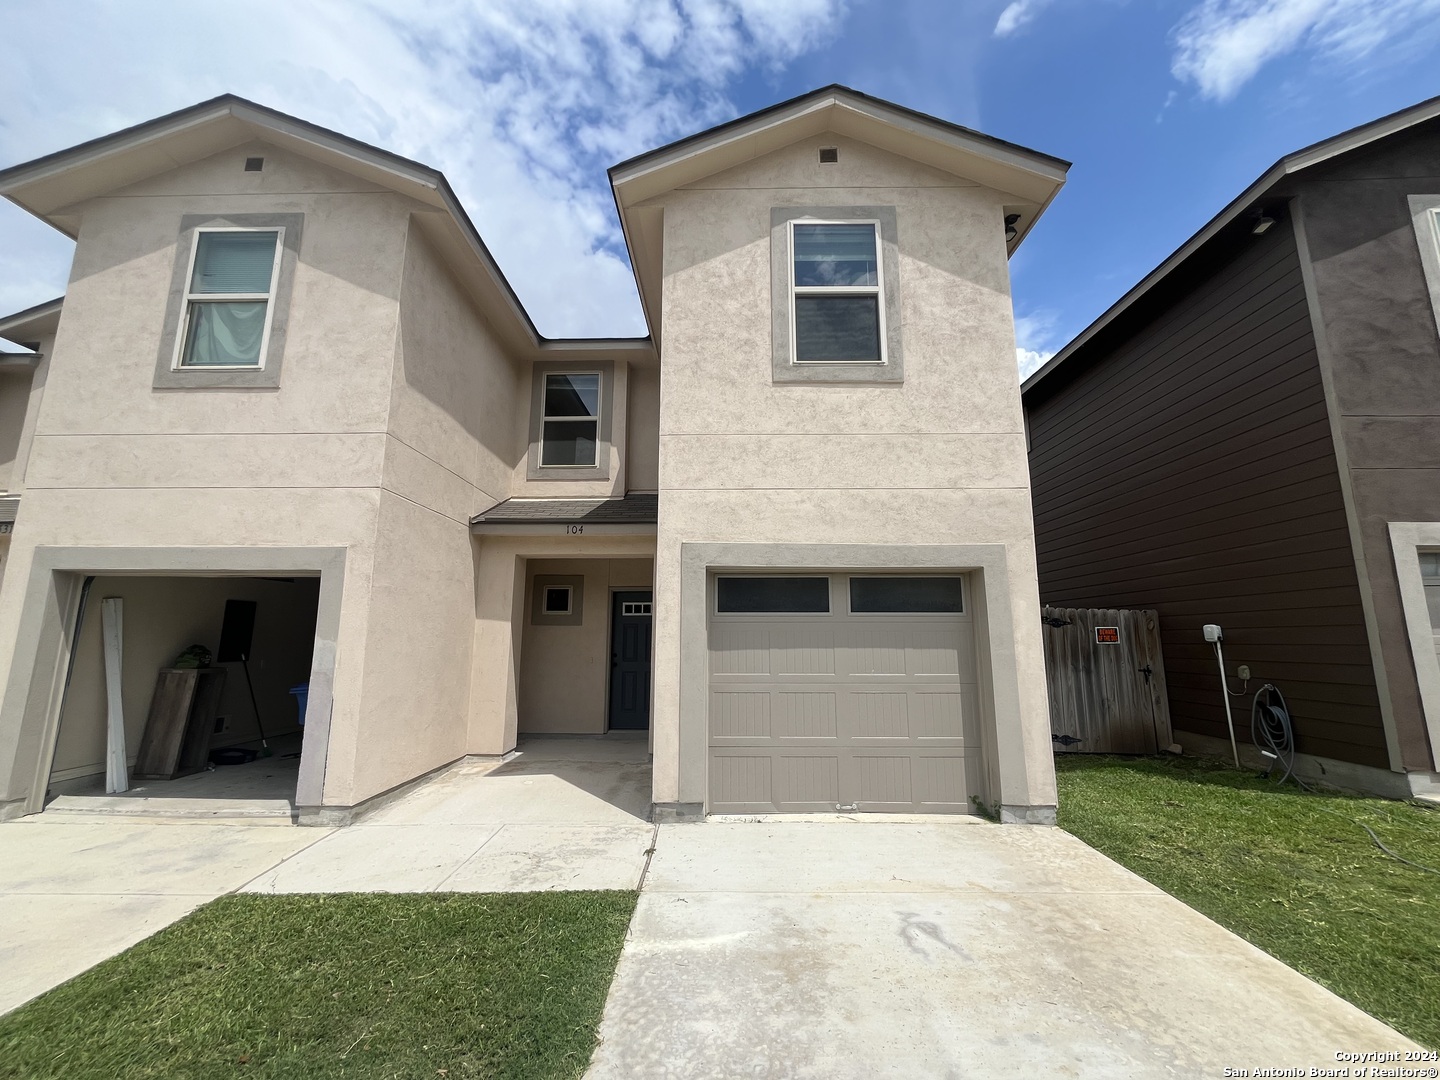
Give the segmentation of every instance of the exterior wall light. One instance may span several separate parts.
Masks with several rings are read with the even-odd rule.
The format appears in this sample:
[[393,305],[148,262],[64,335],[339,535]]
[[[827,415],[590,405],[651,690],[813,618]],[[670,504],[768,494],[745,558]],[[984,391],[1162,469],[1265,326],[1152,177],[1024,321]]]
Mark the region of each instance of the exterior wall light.
[[1004,216],[1005,230],[1005,239],[1007,243],[1014,241],[1018,235],[1018,231],[1016,225],[1021,215],[1017,213],[1014,213]]

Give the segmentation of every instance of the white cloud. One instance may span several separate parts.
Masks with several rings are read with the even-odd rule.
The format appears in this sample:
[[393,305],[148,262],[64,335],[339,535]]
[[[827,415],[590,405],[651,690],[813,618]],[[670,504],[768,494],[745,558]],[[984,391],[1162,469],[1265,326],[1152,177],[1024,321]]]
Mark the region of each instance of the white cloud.
[[[642,333],[644,329],[603,171],[614,162],[735,115],[728,92],[746,74],[775,71],[830,39],[844,17],[843,0],[438,0],[425,4],[339,2],[190,5],[178,20],[171,5],[149,0],[122,5],[82,2],[14,6],[6,13],[7,91],[0,103],[0,165],[23,161],[229,91],[438,167],[444,171],[543,333],[554,336]],[[63,292],[70,246],[9,207],[0,218],[0,312],[13,310]],[[54,26],[66,26],[64,49],[55,49]]]
[[1055,355],[1054,351],[1038,351],[1016,348],[1017,363],[1020,378],[1022,382],[1038,370]]
[[1222,102],[1231,98],[1270,60],[1297,50],[1347,66],[1373,61],[1382,46],[1396,44],[1417,34],[1434,34],[1440,14],[1440,0],[1206,0],[1187,14],[1174,31],[1176,51],[1170,68],[1177,79],[1194,83],[1203,96]]
[[1007,37],[1017,32],[1033,21],[1043,7],[1046,6],[1047,0],[1014,0],[1000,13],[993,32],[995,37]]
[[1017,363],[1022,381],[1037,370],[1056,353],[1052,346],[1059,315],[1058,311],[1043,309],[1015,318],[1016,349]]

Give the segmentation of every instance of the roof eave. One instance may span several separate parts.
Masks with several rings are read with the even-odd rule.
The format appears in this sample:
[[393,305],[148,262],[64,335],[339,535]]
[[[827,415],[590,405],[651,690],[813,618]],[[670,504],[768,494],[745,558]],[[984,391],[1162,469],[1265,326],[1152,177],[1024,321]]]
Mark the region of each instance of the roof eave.
[[[62,296],[0,318],[0,338],[16,341],[22,338],[28,340],[37,332],[33,329],[37,323],[47,323],[58,318],[64,300]],[[46,326],[40,335],[50,332],[50,328]]]

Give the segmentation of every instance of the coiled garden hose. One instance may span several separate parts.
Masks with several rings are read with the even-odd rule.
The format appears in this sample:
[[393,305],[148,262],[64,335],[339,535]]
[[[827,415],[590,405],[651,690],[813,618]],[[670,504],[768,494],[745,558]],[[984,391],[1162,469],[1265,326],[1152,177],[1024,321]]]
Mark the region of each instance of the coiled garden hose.
[[1283,695],[1273,684],[1267,683],[1258,689],[1253,699],[1251,735],[1254,745],[1273,759],[1273,763],[1283,764],[1285,771],[1278,781],[1282,783],[1293,777],[1301,788],[1309,788],[1295,773],[1295,743],[1291,717]]
[[[1305,791],[1315,791],[1295,773],[1295,743],[1291,717],[1282,692],[1272,684],[1266,683],[1256,692],[1252,704],[1252,740],[1256,746],[1273,758],[1272,769],[1275,763],[1284,765],[1285,771],[1277,783],[1283,784],[1287,779],[1292,779]],[[1406,859],[1388,847],[1368,825],[1335,811],[1321,808],[1325,812],[1341,818],[1365,831],[1378,849],[1387,856],[1414,869],[1440,875],[1440,870]]]

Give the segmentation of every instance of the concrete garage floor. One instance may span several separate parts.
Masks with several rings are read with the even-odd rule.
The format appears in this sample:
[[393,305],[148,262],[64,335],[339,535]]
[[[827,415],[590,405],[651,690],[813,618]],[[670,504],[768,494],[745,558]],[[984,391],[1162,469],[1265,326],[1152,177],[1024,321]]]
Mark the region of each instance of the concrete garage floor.
[[1415,1049],[1416,1045],[1056,828],[993,825],[968,819],[939,823],[871,821],[715,823],[664,826],[607,1004],[590,1080],[643,1077],[871,1078],[876,1077],[1219,1077],[1230,1067],[1336,1067],[1335,1050]]

